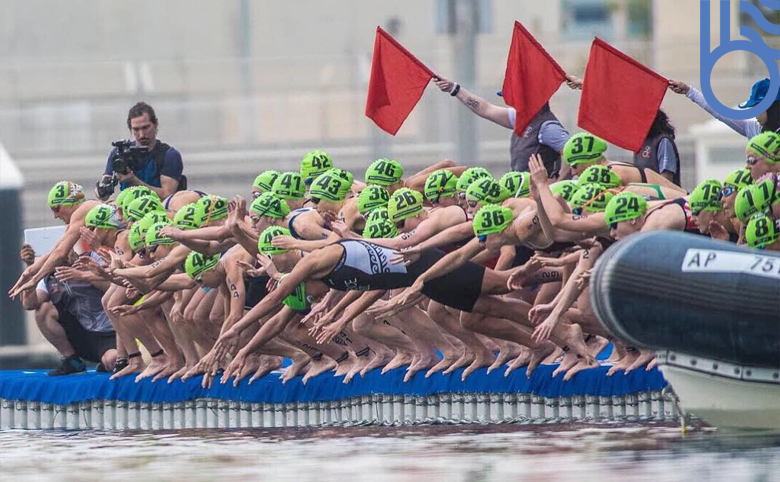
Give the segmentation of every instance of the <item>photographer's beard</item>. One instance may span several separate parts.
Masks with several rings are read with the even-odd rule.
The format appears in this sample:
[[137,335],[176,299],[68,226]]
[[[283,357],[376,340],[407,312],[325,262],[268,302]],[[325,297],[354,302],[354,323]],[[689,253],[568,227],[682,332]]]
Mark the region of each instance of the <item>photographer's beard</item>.
[[148,131],[141,134],[135,138],[137,145],[149,148],[151,150],[155,142],[156,142],[157,128],[156,126],[152,126]]

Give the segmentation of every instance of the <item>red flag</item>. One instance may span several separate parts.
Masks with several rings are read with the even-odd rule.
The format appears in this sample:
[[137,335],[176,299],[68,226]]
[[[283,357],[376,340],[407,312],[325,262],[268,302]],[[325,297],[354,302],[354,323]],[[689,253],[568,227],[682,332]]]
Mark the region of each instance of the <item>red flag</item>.
[[657,114],[668,87],[668,80],[600,39],[596,38],[593,42],[586,70],[579,111],[578,125],[589,132],[630,151],[637,152],[641,147]]
[[434,75],[430,70],[381,28],[377,27],[366,106],[365,115],[373,120],[379,127],[394,136],[407,117],[418,102],[426,86]]
[[502,93],[506,103],[516,109],[515,133],[521,136],[529,123],[539,112],[565,80],[566,73],[525,28],[519,22],[515,21],[513,36],[508,58]]

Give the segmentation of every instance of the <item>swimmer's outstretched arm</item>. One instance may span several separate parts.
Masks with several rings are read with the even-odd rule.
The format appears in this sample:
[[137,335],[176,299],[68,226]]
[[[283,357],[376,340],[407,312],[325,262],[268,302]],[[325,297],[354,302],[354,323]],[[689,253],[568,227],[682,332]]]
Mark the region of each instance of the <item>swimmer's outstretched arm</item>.
[[341,317],[338,320],[324,328],[317,338],[317,342],[321,344],[328,343],[338,334],[353,320],[371,306],[385,294],[387,290],[376,290],[367,292],[358,292],[360,295],[357,301],[351,304]]

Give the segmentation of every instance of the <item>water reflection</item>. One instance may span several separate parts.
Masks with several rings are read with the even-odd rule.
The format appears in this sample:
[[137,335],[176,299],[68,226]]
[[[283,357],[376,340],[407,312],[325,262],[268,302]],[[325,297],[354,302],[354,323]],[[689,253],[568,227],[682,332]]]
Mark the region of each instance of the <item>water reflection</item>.
[[407,481],[422,482],[497,481],[593,481],[604,482],[729,480],[770,481],[780,480],[780,434],[749,432],[721,432],[701,427],[682,436],[678,427],[667,425],[438,426],[402,428],[372,427],[310,429],[224,430],[142,433],[60,432],[0,431],[0,480],[71,481],[135,480],[144,481],[171,480],[206,481],[221,480],[308,481]]

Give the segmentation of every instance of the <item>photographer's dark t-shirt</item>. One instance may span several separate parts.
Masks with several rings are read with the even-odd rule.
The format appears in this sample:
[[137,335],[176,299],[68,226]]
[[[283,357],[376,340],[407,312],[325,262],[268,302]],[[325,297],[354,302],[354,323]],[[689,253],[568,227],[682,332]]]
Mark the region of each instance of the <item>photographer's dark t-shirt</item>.
[[[180,181],[182,176],[183,168],[183,164],[181,154],[174,147],[170,147],[165,154],[163,165],[159,173],[154,160],[153,152],[150,152],[140,169],[134,170],[135,175],[142,181],[154,187],[161,187],[160,175],[163,175]],[[113,172],[112,164],[118,150],[115,147],[109,154],[104,174],[110,176]],[[158,140],[154,149],[158,149],[162,147],[162,142]],[[119,190],[124,190],[128,186],[121,182]]]

